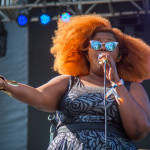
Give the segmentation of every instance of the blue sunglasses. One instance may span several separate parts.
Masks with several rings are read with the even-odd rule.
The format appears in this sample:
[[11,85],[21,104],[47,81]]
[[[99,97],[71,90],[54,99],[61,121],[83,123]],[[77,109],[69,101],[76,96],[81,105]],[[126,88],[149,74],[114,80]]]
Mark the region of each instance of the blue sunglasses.
[[112,42],[114,41],[103,43],[99,42],[101,41],[90,40],[90,44],[92,49],[94,50],[98,50],[102,48],[102,44],[105,44],[105,48],[109,51],[114,51],[116,48],[118,44],[118,42]]

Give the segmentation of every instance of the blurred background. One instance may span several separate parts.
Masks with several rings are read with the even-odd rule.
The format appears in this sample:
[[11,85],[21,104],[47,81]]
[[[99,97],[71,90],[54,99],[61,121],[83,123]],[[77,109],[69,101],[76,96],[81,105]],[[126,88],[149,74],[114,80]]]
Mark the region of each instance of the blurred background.
[[[51,38],[54,34],[54,32],[57,28],[57,21],[59,17],[65,22],[69,21],[69,17],[72,15],[78,15],[83,14],[96,13],[108,18],[111,22],[113,27],[116,27],[122,30],[123,32],[142,39],[148,44],[150,45],[150,5],[149,0],[54,0],[0,0],[0,74],[11,80],[15,80],[22,83],[37,87],[59,74],[53,71],[53,58],[49,51],[52,44]],[[46,150],[49,143],[49,128],[50,124],[47,118],[49,114],[41,111],[15,100],[3,93],[0,93],[0,150]],[[150,133],[143,140],[136,142],[138,148],[145,149],[150,149]],[[150,81],[148,80],[142,83],[150,99]]]

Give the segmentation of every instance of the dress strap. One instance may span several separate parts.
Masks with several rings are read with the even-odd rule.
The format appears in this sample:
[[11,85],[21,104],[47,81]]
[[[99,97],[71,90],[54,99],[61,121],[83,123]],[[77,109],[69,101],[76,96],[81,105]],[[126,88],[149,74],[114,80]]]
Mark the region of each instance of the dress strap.
[[74,76],[70,76],[69,81],[69,86],[68,90],[70,91],[74,84],[75,77]]
[[79,77],[75,76],[70,76],[69,81],[69,86],[68,91],[70,91],[71,90],[73,86],[77,86],[75,87],[81,86],[80,80]]

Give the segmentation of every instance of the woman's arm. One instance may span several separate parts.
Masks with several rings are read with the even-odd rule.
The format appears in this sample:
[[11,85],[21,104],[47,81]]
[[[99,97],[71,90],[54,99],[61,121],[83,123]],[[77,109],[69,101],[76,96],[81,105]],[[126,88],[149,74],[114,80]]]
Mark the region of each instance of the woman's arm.
[[19,100],[20,101],[30,105],[34,107],[43,111],[50,112],[54,112],[57,108],[60,100],[65,93],[68,87],[69,77],[70,76],[64,75],[63,76],[59,76],[54,78],[47,83],[37,88],[34,88],[30,86],[19,83],[18,82],[18,86],[14,86],[7,84],[4,80],[0,78],[0,88],[5,88],[3,89],[11,93],[12,97]]
[[124,101],[119,104],[121,105],[118,105],[122,121],[124,127],[127,134],[131,139],[135,140],[139,140],[145,137],[146,135],[150,130],[150,103],[147,95],[142,85],[136,82],[132,82],[130,88],[130,93],[123,84],[123,86],[121,86],[117,87],[116,90],[117,93],[123,100]]
[[[145,91],[142,86],[138,83],[134,82],[131,83],[130,91],[128,91],[126,87],[123,85],[119,86],[115,88],[116,92],[123,100],[123,102],[120,102],[120,106],[118,103],[119,110],[123,125],[127,134],[130,138],[135,140],[139,140],[145,137],[146,135],[150,130],[150,105],[148,97]],[[107,53],[103,53],[102,57],[107,58],[106,71],[106,77],[112,84],[114,83],[118,83],[118,82],[120,79],[117,71],[116,64],[117,60],[113,58],[112,57],[109,53],[105,52]],[[104,64],[102,63],[103,68],[104,68]]]

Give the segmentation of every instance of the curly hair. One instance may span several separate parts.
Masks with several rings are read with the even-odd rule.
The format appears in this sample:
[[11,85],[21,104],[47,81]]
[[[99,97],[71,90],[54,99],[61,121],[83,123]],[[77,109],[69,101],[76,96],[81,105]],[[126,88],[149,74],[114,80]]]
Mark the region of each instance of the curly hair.
[[71,17],[70,21],[66,23],[60,20],[58,22],[58,28],[55,32],[55,36],[53,38],[53,45],[51,48],[51,53],[55,56],[54,66],[54,70],[61,74],[66,74],[76,76],[81,76],[89,74],[89,63],[86,58],[87,50],[89,45],[89,41],[93,36],[96,32],[104,31],[102,32],[109,32],[113,33],[119,43],[119,50],[122,57],[121,61],[116,64],[119,76],[121,78],[126,81],[141,81],[150,78],[150,47],[140,39],[132,37],[123,33],[118,29],[112,27],[108,19],[104,18],[99,15],[93,14],[88,15],[84,15],[76,16]]

